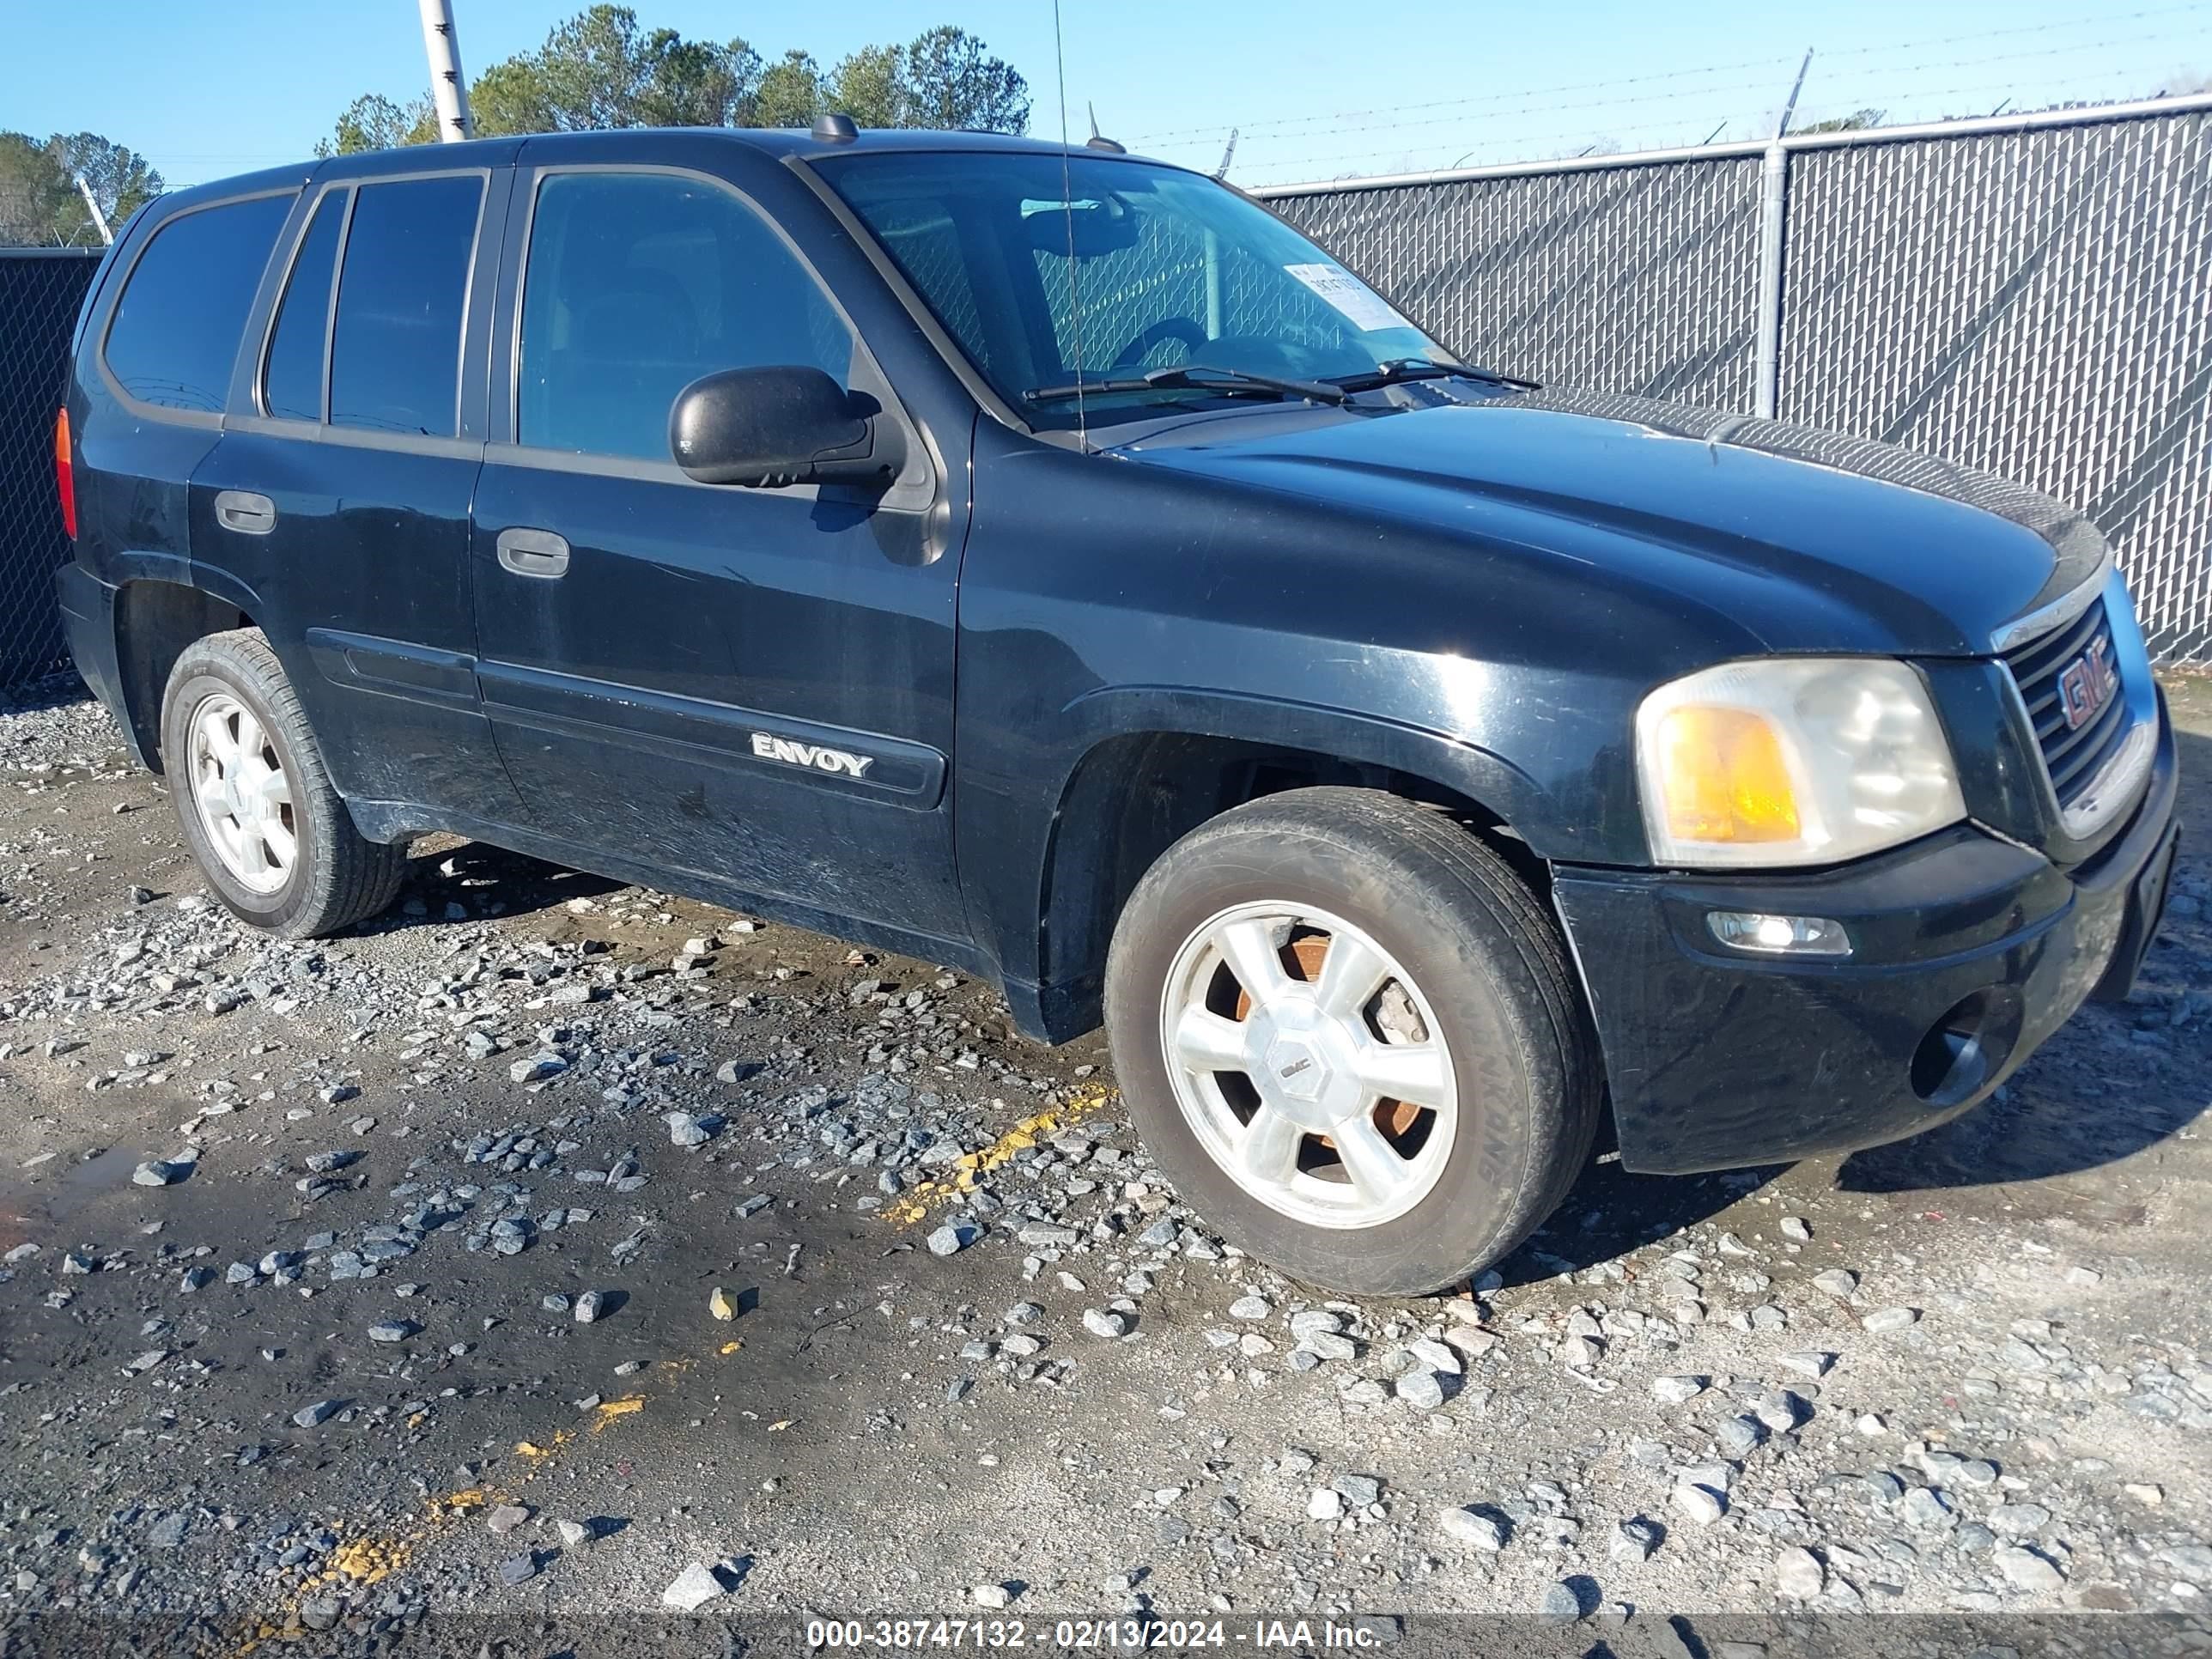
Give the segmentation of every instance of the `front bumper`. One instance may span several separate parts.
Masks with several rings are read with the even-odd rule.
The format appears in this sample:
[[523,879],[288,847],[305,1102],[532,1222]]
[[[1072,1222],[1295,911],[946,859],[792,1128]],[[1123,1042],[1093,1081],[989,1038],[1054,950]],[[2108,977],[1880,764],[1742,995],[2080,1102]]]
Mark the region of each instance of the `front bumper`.
[[[1557,866],[1553,893],[1583,975],[1604,1053],[1624,1166],[1636,1170],[1682,1174],[1848,1151],[1904,1138],[1955,1116],[1984,1098],[2089,997],[2124,998],[2156,926],[2174,844],[2177,773],[2172,727],[2160,697],[2159,747],[2144,796],[2128,826],[2086,865],[2063,871],[2039,853],[1966,824],[1829,873],[1713,877]],[[1715,909],[1821,916],[1843,921],[1855,949],[1842,961],[1756,957],[1720,945],[1705,920]]]

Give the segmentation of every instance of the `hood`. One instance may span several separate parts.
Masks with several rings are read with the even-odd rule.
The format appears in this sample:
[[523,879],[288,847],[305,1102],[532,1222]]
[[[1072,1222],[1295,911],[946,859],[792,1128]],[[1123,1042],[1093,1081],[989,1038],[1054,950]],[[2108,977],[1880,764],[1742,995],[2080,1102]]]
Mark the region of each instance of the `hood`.
[[1927,656],[1986,656],[2003,626],[2087,580],[2108,556],[2104,536],[2080,513],[2020,484],[1890,445],[1808,428],[1624,397],[1551,392],[1443,404],[1382,414],[1267,412],[1205,417],[1150,433],[1118,452],[1127,457],[1237,484],[1326,499],[1342,509],[1527,551],[1547,551],[1726,615],[1771,651],[1863,650]]

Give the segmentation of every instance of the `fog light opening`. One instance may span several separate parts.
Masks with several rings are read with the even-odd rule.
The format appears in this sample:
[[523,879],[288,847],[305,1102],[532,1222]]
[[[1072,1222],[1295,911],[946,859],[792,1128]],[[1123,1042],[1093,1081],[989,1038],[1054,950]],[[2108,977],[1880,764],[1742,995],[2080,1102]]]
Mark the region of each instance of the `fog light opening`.
[[1984,1090],[2002,1069],[2016,1040],[2021,1024],[2017,1000],[2004,990],[1978,991],[1960,1000],[1929,1029],[1916,1049],[1910,1065],[1910,1081],[1915,1094],[1933,1105],[1951,1105],[1962,1103]]
[[1829,918],[1722,910],[1708,912],[1707,925],[1716,939],[1734,949],[1763,955],[1838,957],[1849,957],[1852,948],[1848,933],[1841,922]]

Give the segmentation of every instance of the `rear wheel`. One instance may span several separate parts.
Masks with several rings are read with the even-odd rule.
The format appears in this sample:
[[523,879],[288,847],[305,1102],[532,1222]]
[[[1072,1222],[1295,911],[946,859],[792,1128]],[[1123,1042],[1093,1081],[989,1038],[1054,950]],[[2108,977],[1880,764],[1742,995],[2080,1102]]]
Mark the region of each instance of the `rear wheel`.
[[186,647],[173,670],[163,702],[161,753],[185,835],[216,896],[242,921],[288,938],[331,933],[388,907],[404,874],[407,849],[362,839],[325,771],[318,746],[283,669],[259,630],[242,629],[203,637]]
[[1598,1108],[1599,1068],[1558,929],[1517,875],[1477,838],[1436,813],[1373,792],[1321,787],[1273,796],[1222,815],[1172,847],[1139,883],[1118,925],[1107,975],[1109,1036],[1128,1107],[1162,1167],[1193,1204],[1236,1243],[1303,1279],[1351,1291],[1423,1292],[1461,1279],[1511,1249],[1558,1204],[1587,1159]]

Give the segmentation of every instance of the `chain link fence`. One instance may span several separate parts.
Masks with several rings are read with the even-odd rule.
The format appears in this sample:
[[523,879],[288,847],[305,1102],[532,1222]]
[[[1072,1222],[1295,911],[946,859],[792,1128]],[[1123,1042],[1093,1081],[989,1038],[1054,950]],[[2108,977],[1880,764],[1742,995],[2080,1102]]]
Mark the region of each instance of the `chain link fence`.
[[0,686],[17,685],[67,665],[53,589],[53,572],[70,556],[56,495],[53,422],[65,390],[69,339],[81,301],[98,264],[100,251],[0,249]]
[[1779,263],[1760,258],[1765,145],[1258,191],[1471,360],[1550,383],[1759,413],[1761,283],[1774,301],[1772,414],[1784,420],[1896,444],[2024,482],[2088,514],[2112,538],[2160,660],[2212,659],[2212,108],[2202,99],[2152,112],[1973,123],[1902,136],[1878,131],[1787,141],[1780,148]]

